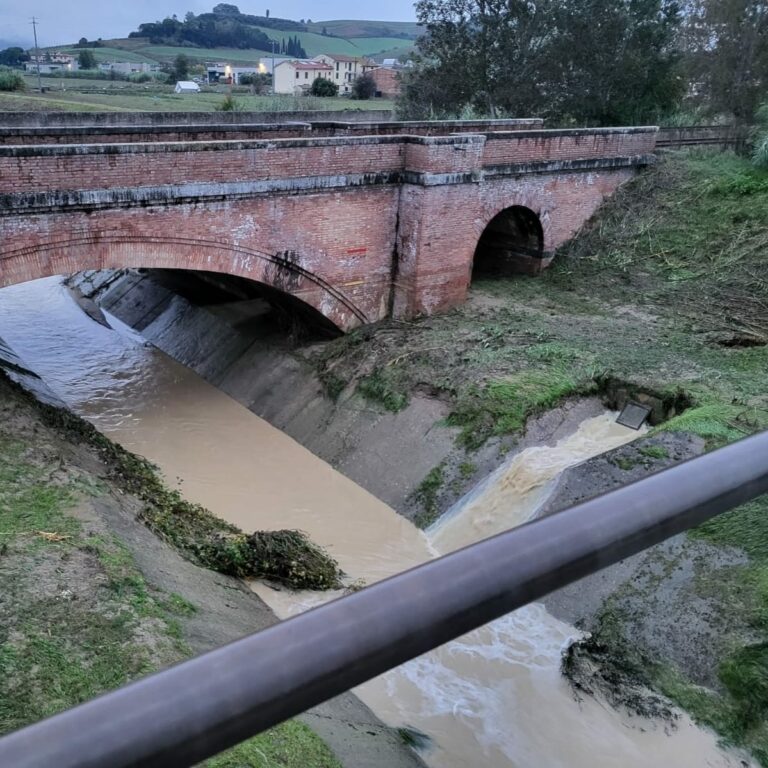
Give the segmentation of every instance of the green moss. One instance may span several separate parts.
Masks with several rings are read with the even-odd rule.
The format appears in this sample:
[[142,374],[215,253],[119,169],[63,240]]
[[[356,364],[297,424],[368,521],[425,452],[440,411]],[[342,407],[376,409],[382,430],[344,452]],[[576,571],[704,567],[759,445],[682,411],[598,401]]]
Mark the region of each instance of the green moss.
[[419,528],[425,529],[431,525],[437,518],[439,514],[438,497],[444,482],[444,465],[441,464],[431,470],[415,491],[414,496],[417,501],[421,506],[421,512],[416,516],[415,523]]
[[623,456],[613,458],[612,461],[616,467],[624,471],[630,471],[641,463],[639,459],[633,457]]
[[638,452],[643,456],[653,459],[661,460],[669,458],[669,452],[664,446],[658,445],[649,445],[647,446],[641,446],[637,448]]

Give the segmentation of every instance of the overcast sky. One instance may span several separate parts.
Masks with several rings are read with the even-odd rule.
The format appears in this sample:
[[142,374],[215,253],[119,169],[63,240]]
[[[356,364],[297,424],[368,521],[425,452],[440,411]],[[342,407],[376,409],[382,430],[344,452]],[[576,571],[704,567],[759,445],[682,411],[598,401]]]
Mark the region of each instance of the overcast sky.
[[[30,20],[33,14],[40,20],[38,32],[41,47],[73,42],[84,36],[90,39],[118,37],[125,37],[142,22],[153,21],[174,14],[182,18],[187,11],[198,13],[209,11],[220,0],[71,0],[0,0],[0,40],[26,42],[32,39]],[[387,0],[383,2],[367,2],[359,0],[265,0],[242,2],[226,0],[239,7],[242,12],[263,15],[268,7],[272,16],[295,19],[309,18],[314,21],[336,19],[361,19],[414,21],[413,0]]]

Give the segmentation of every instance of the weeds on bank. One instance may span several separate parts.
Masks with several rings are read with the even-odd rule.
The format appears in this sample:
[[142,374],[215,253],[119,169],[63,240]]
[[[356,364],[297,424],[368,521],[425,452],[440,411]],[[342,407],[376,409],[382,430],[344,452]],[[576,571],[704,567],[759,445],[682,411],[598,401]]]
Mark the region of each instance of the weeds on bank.
[[546,370],[523,371],[502,381],[494,381],[482,388],[471,386],[459,395],[456,405],[448,419],[448,425],[460,427],[459,442],[469,449],[479,448],[490,436],[510,433],[522,430],[528,418],[556,406],[568,397],[590,393],[596,390],[594,382],[587,379],[577,379],[571,374],[557,367]]
[[439,514],[438,497],[444,482],[444,465],[440,464],[432,469],[417,488],[413,495],[415,499],[421,506],[421,510],[417,515],[414,521],[419,528],[426,529],[436,520]]
[[276,579],[296,589],[335,589],[341,586],[342,573],[335,560],[311,542],[303,533],[294,531],[258,532],[247,536],[235,526],[226,523],[201,506],[186,501],[178,491],[169,489],[161,479],[155,467],[145,459],[129,452],[100,433],[92,425],[68,411],[38,402],[29,394],[6,377],[6,383],[35,408],[44,423],[59,430],[74,442],[85,443],[97,451],[107,467],[108,476],[123,491],[140,499],[144,504],[139,517],[149,528],[196,562],[213,570],[245,577]]

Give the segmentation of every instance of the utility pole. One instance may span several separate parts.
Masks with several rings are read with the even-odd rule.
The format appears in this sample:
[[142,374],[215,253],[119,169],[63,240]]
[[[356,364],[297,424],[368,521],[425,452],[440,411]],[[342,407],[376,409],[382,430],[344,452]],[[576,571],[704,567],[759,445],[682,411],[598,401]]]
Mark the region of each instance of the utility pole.
[[42,89],[40,67],[40,54],[36,29],[37,23],[38,23],[35,17],[33,15],[31,23],[33,27],[34,40],[35,44],[35,51],[36,63],[38,86],[40,93],[42,93]]
[[276,78],[275,70],[275,42],[277,42],[273,39],[271,40],[272,60],[272,93],[273,97],[276,93],[275,86],[275,76]]

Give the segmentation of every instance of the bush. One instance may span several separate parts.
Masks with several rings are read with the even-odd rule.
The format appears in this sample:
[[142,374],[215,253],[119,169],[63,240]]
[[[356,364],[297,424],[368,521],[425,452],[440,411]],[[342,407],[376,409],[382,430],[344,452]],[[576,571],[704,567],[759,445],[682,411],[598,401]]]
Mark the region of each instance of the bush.
[[22,76],[17,72],[9,70],[0,70],[0,91],[22,91],[26,90],[26,84]]
[[313,82],[310,92],[312,96],[327,97],[333,97],[337,96],[339,90],[338,86],[326,78],[318,77]]
[[227,93],[222,103],[215,107],[215,111],[226,112],[239,112],[243,111],[243,105],[234,98],[231,93]]
[[376,84],[372,76],[366,73],[357,77],[353,83],[352,88],[352,98],[358,100],[368,100],[374,97],[376,93]]

